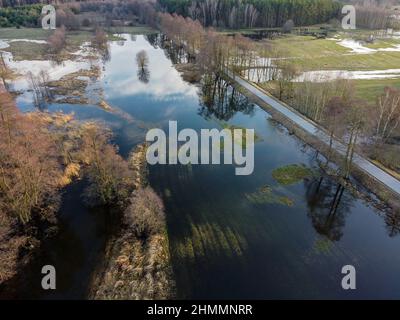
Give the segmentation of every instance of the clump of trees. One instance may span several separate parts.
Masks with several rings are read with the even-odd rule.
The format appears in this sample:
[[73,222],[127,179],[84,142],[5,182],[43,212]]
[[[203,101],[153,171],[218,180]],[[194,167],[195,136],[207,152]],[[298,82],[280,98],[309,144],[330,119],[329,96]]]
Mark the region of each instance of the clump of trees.
[[126,224],[131,228],[137,238],[144,240],[153,235],[158,234],[163,232],[165,228],[165,216],[163,203],[159,196],[149,187],[144,188],[140,188],[133,193],[130,200],[130,204],[125,211],[124,215]]
[[377,103],[377,107],[373,108],[374,114],[373,112],[374,125],[375,129],[374,131],[374,135],[379,141],[383,143],[387,143],[394,135],[399,127],[400,121],[400,90],[392,87],[386,87],[382,96],[378,98]]
[[400,135],[400,90],[392,87],[388,87],[384,89],[384,93],[377,100],[376,105],[372,105],[368,111],[370,118],[369,125],[372,127],[370,133],[373,138],[368,141],[370,142],[366,149],[371,158],[376,159],[387,167],[398,172],[400,171],[400,161],[399,157],[400,149],[398,142]]
[[[132,25],[140,24],[144,24],[152,26],[156,26],[157,18],[157,12],[155,7],[156,1],[150,0],[134,0],[116,1],[110,0],[102,1],[96,0],[94,1],[87,1],[79,3],[79,11],[82,15],[88,12],[96,12],[105,19],[101,22],[108,26],[119,24],[122,22],[127,22]],[[92,21],[96,24],[100,22]]]
[[26,116],[19,113],[11,96],[6,92],[1,92],[0,97],[0,147],[2,151],[0,155],[0,210],[17,219],[23,224],[29,223],[34,212],[45,214],[45,203],[56,196],[58,183],[62,173],[62,169],[57,159],[57,149],[50,132],[46,128],[42,120],[34,115]]
[[[10,7],[0,8],[0,27],[36,27],[40,25],[40,19],[42,7],[43,5],[39,4],[31,5],[20,5],[23,3],[18,3],[18,6],[14,7]],[[5,0],[2,4],[4,5]]]
[[216,32],[211,28],[205,30],[199,22],[174,14],[160,13],[160,25],[162,30],[170,40],[170,46],[175,46],[177,50],[184,49],[186,55],[182,55],[182,62],[187,62],[195,60],[201,71],[206,74],[213,74],[217,77],[221,77],[227,67],[231,67],[234,71],[239,73],[249,68],[255,64],[256,56],[254,43],[250,40],[240,35],[236,35],[233,37],[226,36]]
[[[312,81],[306,80],[302,82],[293,82],[294,79],[289,79],[288,88],[283,90],[290,94],[285,94],[281,97],[302,113],[315,121],[319,122],[323,120],[323,116],[328,103],[334,97],[338,97],[346,99],[353,95],[354,87],[350,80],[342,79],[338,79],[331,81],[314,82]],[[297,74],[294,76],[298,76],[298,72]]]
[[88,123],[83,126],[82,143],[82,155],[85,161],[88,165],[87,170],[87,176],[89,180],[89,185],[86,190],[85,195],[88,204],[92,206],[99,205],[115,205],[124,207],[128,199],[133,188],[133,174],[127,163],[117,152],[117,147],[110,143],[111,135],[110,131],[103,128],[95,123]]
[[24,114],[17,109],[13,97],[3,89],[0,94],[0,283],[13,275],[19,263],[26,255],[19,250],[28,243],[38,242],[47,231],[48,227],[56,223],[56,213],[59,206],[61,189],[82,173],[88,180],[88,186],[85,195],[89,205],[120,205],[125,209],[133,188],[133,174],[126,161],[119,156],[116,147],[110,143],[110,132],[99,124],[93,123],[82,124],[73,120],[73,116],[55,113],[35,112]]
[[40,110],[44,110],[46,103],[52,99],[53,95],[48,86],[49,79],[49,75],[47,71],[43,70],[37,75],[35,75],[31,72],[28,72],[27,76],[33,93],[34,99],[34,106]]
[[79,29],[80,25],[80,21],[77,15],[79,6],[78,4],[71,4],[73,5],[69,5],[59,6],[56,11],[56,21],[57,27],[59,27],[63,26],[69,30],[75,30]]

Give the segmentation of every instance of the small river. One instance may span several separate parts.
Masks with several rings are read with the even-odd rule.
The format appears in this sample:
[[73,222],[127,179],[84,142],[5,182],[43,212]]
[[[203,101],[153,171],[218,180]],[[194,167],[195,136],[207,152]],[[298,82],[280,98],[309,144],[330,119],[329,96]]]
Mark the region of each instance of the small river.
[[[114,140],[125,157],[137,143],[142,142],[148,129],[158,127],[168,131],[168,121],[177,120],[179,129],[221,128],[226,124],[255,129],[259,138],[255,144],[255,172],[248,176],[236,176],[233,165],[158,165],[150,167],[150,184],[162,197],[166,205],[168,230],[172,260],[178,298],[252,298],[257,299],[308,298],[400,298],[400,253],[400,217],[378,211],[346,190],[338,193],[339,186],[327,177],[315,177],[287,186],[278,184],[272,177],[272,170],[288,164],[303,164],[310,168],[318,168],[316,152],[271,119],[270,115],[228,86],[221,94],[213,96],[209,91],[183,81],[171,62],[177,58],[175,53],[160,48],[160,36],[126,36],[126,41],[110,42],[110,57],[103,65],[103,76],[94,85],[102,88],[105,100],[121,112],[109,113],[94,105],[53,104],[47,107],[51,111],[74,112],[77,119],[104,121],[114,132]],[[36,265],[53,264],[57,270],[58,288],[55,293],[44,293],[40,289],[40,275],[32,276],[21,290],[20,296],[38,298],[85,298],[91,274],[101,259],[107,239],[113,232],[109,225],[109,213],[105,208],[88,210],[83,204],[81,196],[84,182],[78,182],[65,190],[60,216],[60,233],[45,246],[46,252]],[[357,272],[357,290],[343,290],[341,286],[341,270],[344,265],[353,265]],[[290,203],[254,200],[266,186],[279,196],[290,199]],[[150,58],[146,74],[139,74],[135,54],[144,49]],[[17,102],[22,111],[32,110],[32,103],[22,95]]]

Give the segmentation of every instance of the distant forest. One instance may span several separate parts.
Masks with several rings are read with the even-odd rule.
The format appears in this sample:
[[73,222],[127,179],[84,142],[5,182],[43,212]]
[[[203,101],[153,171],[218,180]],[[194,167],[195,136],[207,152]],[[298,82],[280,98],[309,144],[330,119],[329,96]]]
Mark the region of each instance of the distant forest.
[[85,12],[96,12],[104,17],[107,21],[120,20],[143,23],[153,25],[157,25],[157,13],[173,13],[199,21],[204,27],[214,27],[234,29],[249,28],[281,28],[289,21],[296,26],[305,26],[331,22],[341,17],[341,7],[346,3],[356,4],[358,24],[360,27],[373,28],[382,28],[387,26],[387,21],[390,14],[389,8],[398,3],[393,0],[309,0],[91,0],[73,1],[65,0],[61,1],[41,0],[0,0],[0,27],[25,26],[40,26],[40,12],[43,4],[54,3],[58,5],[58,12],[63,10],[61,14],[63,22],[69,23],[74,29],[80,22],[77,16]]
[[21,26],[30,27],[36,27],[39,23],[39,19],[41,14],[42,4],[36,4],[34,5],[25,5],[16,7],[12,7],[0,8],[0,27],[17,27]]
[[[288,20],[293,20],[296,25],[308,25],[326,22],[333,18],[338,16],[340,4],[333,0],[169,0],[147,1],[141,1],[152,4],[157,11],[174,13],[200,21],[205,26],[233,28],[270,27],[281,27]],[[31,25],[38,16],[37,8],[30,10],[25,5],[37,3],[68,3],[73,1],[7,0],[0,0],[0,7],[15,7],[22,6],[18,12],[14,12],[10,9],[0,11],[0,26],[23,25]],[[127,3],[131,1],[115,1],[115,4],[120,3]],[[80,3],[89,2],[95,2],[100,3],[103,1],[80,1]],[[32,17],[27,16],[27,12]],[[28,23],[26,19],[30,20]]]
[[282,27],[286,21],[291,20],[297,25],[311,25],[326,22],[333,18],[337,18],[341,7],[339,2],[331,0],[157,0],[162,9],[170,13],[175,13],[197,19],[205,26],[236,28],[269,27]]

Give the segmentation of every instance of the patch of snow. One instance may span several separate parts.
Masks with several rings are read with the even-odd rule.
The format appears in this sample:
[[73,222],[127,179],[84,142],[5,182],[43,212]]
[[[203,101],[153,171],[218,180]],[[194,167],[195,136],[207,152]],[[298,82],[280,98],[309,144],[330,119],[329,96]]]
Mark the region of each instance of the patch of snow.
[[305,72],[294,80],[296,82],[302,82],[306,81],[315,82],[321,82],[330,81],[338,79],[363,79],[367,80],[376,79],[395,79],[400,78],[400,69],[389,69],[385,70],[363,71],[330,70],[325,70],[313,71]]
[[6,41],[2,40],[0,40],[0,49],[3,49],[9,47],[9,45]]
[[8,41],[9,43],[12,42],[28,42],[40,44],[47,44],[47,41],[45,40],[40,40],[24,39],[12,39]]
[[368,54],[376,52],[378,50],[368,48],[363,46],[359,41],[351,40],[353,39],[346,39],[338,42],[337,43],[342,46],[346,48],[351,49],[353,53],[364,54]]
[[360,41],[356,41],[351,39],[346,39],[338,42],[336,43],[344,47],[352,50],[352,53],[361,54],[370,54],[378,52],[400,52],[400,44],[392,46],[393,47],[384,48],[380,48],[374,49],[366,47]]

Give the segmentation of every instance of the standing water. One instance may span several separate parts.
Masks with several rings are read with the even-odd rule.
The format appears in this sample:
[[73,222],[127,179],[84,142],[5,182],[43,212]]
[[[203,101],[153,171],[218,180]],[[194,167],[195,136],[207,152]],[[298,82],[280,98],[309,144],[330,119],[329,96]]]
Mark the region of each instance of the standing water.
[[[105,101],[121,112],[110,113],[96,106],[58,104],[48,105],[50,111],[74,112],[78,120],[102,120],[113,129],[115,142],[124,156],[138,143],[142,142],[149,128],[163,128],[167,133],[168,121],[177,121],[178,129],[191,128],[196,130],[232,126],[254,129],[257,135],[255,146],[255,170],[250,176],[236,176],[233,165],[158,165],[150,167],[150,184],[162,197],[166,205],[168,230],[172,260],[178,298],[399,298],[400,290],[399,219],[374,209],[327,177],[315,174],[318,166],[315,151],[271,120],[270,115],[229,86],[197,86],[184,82],[172,63],[180,54],[162,48],[161,36],[125,36],[127,41],[110,43],[110,59],[104,63],[103,76],[97,85],[103,89]],[[100,259],[110,232],[107,228],[107,212],[97,209],[89,211],[80,204],[82,187],[78,184],[67,188],[60,214],[61,233],[45,246],[46,254],[40,259],[40,264],[54,264],[57,269],[57,278],[65,290],[52,297],[83,298],[96,263]],[[292,164],[306,167],[313,174],[292,183],[285,183],[272,177],[274,170]],[[342,290],[342,267],[346,265],[354,265],[357,272],[357,290]],[[136,64],[135,54],[144,49],[149,57],[149,64],[145,73],[141,73]],[[33,104],[21,98],[17,103],[22,110],[29,110]],[[35,278],[30,281],[40,285]],[[38,296],[45,299],[52,296]]]

